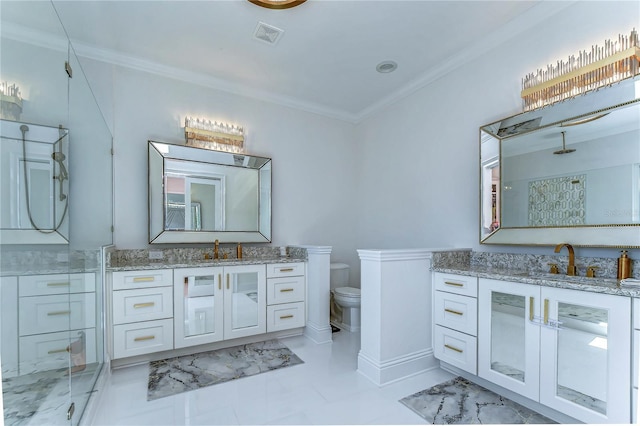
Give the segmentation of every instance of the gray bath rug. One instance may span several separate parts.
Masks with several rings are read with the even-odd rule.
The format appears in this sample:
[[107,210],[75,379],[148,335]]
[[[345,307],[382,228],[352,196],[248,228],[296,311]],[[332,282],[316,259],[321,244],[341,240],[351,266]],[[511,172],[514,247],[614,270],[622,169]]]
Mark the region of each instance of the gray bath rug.
[[557,423],[550,419],[480,386],[470,382],[462,377],[458,377],[401,399],[400,402],[432,424],[546,424]]
[[249,344],[156,361],[150,363],[147,400],[152,400],[232,380],[303,363],[303,361],[288,348],[277,340],[270,340],[264,342]]

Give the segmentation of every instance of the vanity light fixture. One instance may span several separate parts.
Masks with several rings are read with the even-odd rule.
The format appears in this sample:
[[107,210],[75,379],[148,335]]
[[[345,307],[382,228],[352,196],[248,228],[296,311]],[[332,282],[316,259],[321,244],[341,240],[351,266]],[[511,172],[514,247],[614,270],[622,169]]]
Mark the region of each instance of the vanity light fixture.
[[396,70],[398,66],[396,62],[392,61],[388,60],[390,61],[384,61],[380,63],[376,66],[376,70],[380,73],[390,73]]
[[544,69],[539,69],[535,72],[530,73],[523,78],[521,96],[523,100],[524,111],[529,111],[559,102],[621,81],[625,79],[640,75],[640,41],[637,30],[633,29],[629,36],[620,34],[617,40],[606,40],[603,46],[592,46],[591,51],[583,50],[577,56],[572,55],[565,61],[558,61],[555,65],[550,64]]
[[189,146],[233,153],[244,153],[244,131],[243,127],[215,121],[191,117],[185,117],[185,131],[186,145]]
[[20,117],[22,110],[22,99],[20,89],[15,83],[10,85],[8,82],[0,82],[0,118],[17,121]]
[[307,0],[247,0],[254,4],[265,8],[272,9],[287,9],[295,7],[300,5]]

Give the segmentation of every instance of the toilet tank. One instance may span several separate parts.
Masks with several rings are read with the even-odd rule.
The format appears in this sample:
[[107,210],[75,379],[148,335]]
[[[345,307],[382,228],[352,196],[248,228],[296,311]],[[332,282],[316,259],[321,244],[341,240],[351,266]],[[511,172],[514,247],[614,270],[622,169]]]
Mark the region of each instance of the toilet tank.
[[349,282],[349,265],[342,263],[330,263],[330,287],[331,289],[348,286]]

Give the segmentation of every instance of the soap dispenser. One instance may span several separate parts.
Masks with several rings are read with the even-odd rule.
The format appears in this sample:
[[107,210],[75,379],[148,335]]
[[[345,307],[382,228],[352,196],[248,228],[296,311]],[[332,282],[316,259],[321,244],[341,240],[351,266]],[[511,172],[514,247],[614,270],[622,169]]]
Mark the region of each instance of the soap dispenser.
[[631,273],[631,259],[629,258],[626,250],[622,250],[620,257],[618,260],[617,279],[621,280],[622,279],[629,278]]

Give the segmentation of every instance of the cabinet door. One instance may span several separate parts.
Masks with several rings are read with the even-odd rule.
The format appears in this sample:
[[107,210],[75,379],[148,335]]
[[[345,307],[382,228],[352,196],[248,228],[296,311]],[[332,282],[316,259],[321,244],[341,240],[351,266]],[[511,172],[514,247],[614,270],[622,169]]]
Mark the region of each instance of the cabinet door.
[[539,345],[540,327],[536,323],[540,300],[539,296],[540,290],[538,286],[480,278],[479,283],[478,306],[479,315],[478,324],[478,372],[479,376],[531,399],[537,401],[539,388]]
[[224,267],[224,338],[228,339],[266,333],[266,265],[242,265],[239,266]]
[[541,328],[541,374],[540,402],[587,423],[630,423],[630,370],[631,298],[563,289],[543,287],[541,291],[543,302],[548,308],[543,308],[543,321],[548,325]]
[[175,348],[179,348],[219,341],[223,339],[223,268],[182,268],[174,270],[174,328]]

